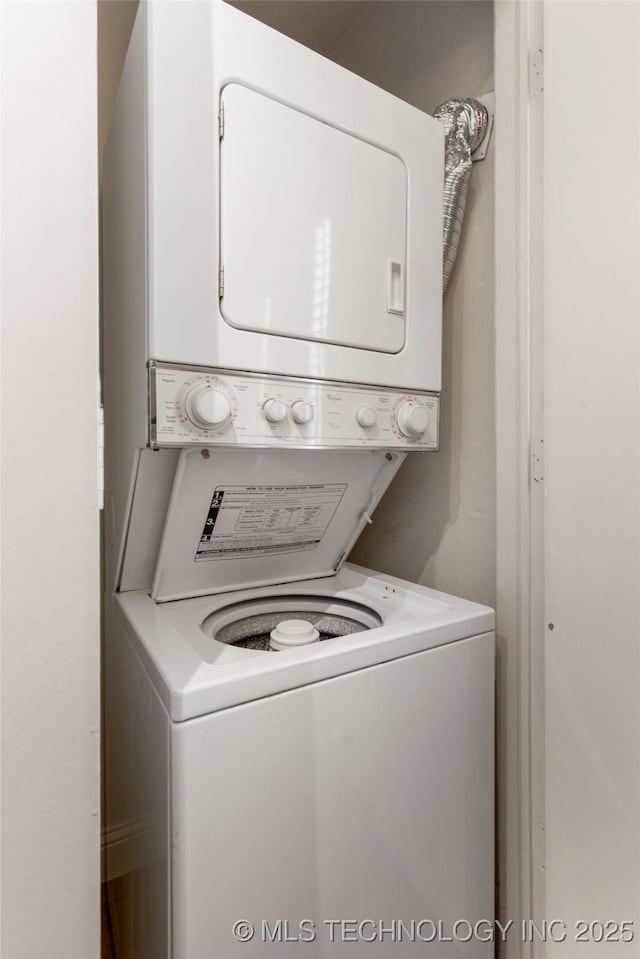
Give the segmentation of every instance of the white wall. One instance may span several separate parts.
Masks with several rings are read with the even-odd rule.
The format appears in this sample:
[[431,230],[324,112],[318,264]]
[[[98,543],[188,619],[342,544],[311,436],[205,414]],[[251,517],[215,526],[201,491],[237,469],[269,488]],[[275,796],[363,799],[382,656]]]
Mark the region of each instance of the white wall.
[[1,836],[2,870],[0,945],[1,959],[97,959],[99,952],[99,547],[96,481],[96,417],[98,340],[96,61],[96,10],[93,1],[4,2],[0,6],[2,177],[0,201],[2,240],[2,428],[0,433],[2,461],[2,725]]
[[[454,275],[445,299],[441,449],[437,454],[411,454],[377,510],[373,525],[362,535],[351,557],[356,562],[495,606],[495,481],[493,256],[493,166],[491,149],[487,161],[474,164],[462,242]],[[493,11],[491,2],[410,2],[381,0],[367,5],[330,51],[332,59],[428,112],[452,96],[479,96],[493,89]]]
[[640,113],[637,98],[640,82],[640,4],[613,2],[549,2],[545,4],[545,393],[546,622],[555,628],[546,630],[546,913],[573,924],[576,919],[635,919],[636,942],[630,946],[574,943],[547,949],[549,957],[638,955],[640,888],[640,282]]

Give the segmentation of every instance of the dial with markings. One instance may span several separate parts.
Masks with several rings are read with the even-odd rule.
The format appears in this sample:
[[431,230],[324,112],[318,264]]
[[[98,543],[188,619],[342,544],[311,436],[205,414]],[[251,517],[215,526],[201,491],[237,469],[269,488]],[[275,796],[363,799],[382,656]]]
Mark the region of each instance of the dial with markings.
[[402,402],[399,407],[397,413],[397,421],[398,427],[401,433],[408,438],[412,439],[423,435],[428,429],[430,422],[430,413],[428,409],[411,401],[407,400]]
[[176,399],[176,410],[181,422],[187,424],[191,432],[202,433],[205,437],[227,432],[234,422],[237,415],[237,400],[233,391],[213,377],[192,377],[185,382]]

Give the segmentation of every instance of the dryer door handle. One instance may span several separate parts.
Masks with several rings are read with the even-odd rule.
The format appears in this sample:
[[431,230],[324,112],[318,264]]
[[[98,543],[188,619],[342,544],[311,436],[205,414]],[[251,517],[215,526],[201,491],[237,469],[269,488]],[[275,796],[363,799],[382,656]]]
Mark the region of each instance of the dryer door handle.
[[392,260],[388,260],[387,269],[387,312],[395,314],[403,315],[405,311],[405,289],[404,262]]

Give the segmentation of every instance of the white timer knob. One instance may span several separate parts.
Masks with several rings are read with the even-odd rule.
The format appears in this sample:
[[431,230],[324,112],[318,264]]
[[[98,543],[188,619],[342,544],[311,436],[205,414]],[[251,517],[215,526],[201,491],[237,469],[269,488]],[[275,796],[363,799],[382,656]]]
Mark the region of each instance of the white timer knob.
[[377,414],[375,410],[370,407],[363,406],[358,409],[356,416],[358,424],[364,428],[371,428],[377,424]]
[[307,424],[312,421],[314,414],[314,408],[310,403],[303,401],[295,401],[292,406],[292,415],[295,422],[299,424]]
[[265,418],[271,423],[280,423],[286,418],[287,412],[287,406],[283,401],[273,398],[265,400],[262,408]]
[[421,435],[427,430],[430,420],[430,416],[429,412],[425,407],[417,405],[406,400],[399,408],[397,416],[397,420],[400,431],[407,437],[416,437]]
[[231,402],[225,392],[220,389],[207,385],[201,385],[191,389],[186,398],[186,411],[189,418],[195,425],[203,429],[210,429],[222,426],[231,418]]

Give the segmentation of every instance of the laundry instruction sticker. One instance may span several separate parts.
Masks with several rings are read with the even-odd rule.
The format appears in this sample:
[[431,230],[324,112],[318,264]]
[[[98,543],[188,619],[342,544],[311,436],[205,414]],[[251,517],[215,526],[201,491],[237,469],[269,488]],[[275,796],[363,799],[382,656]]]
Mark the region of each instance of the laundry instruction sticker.
[[196,562],[247,557],[315,549],[324,535],[347,489],[347,484],[315,484],[305,485],[269,486],[265,485],[216,487],[213,494],[195,557]]

